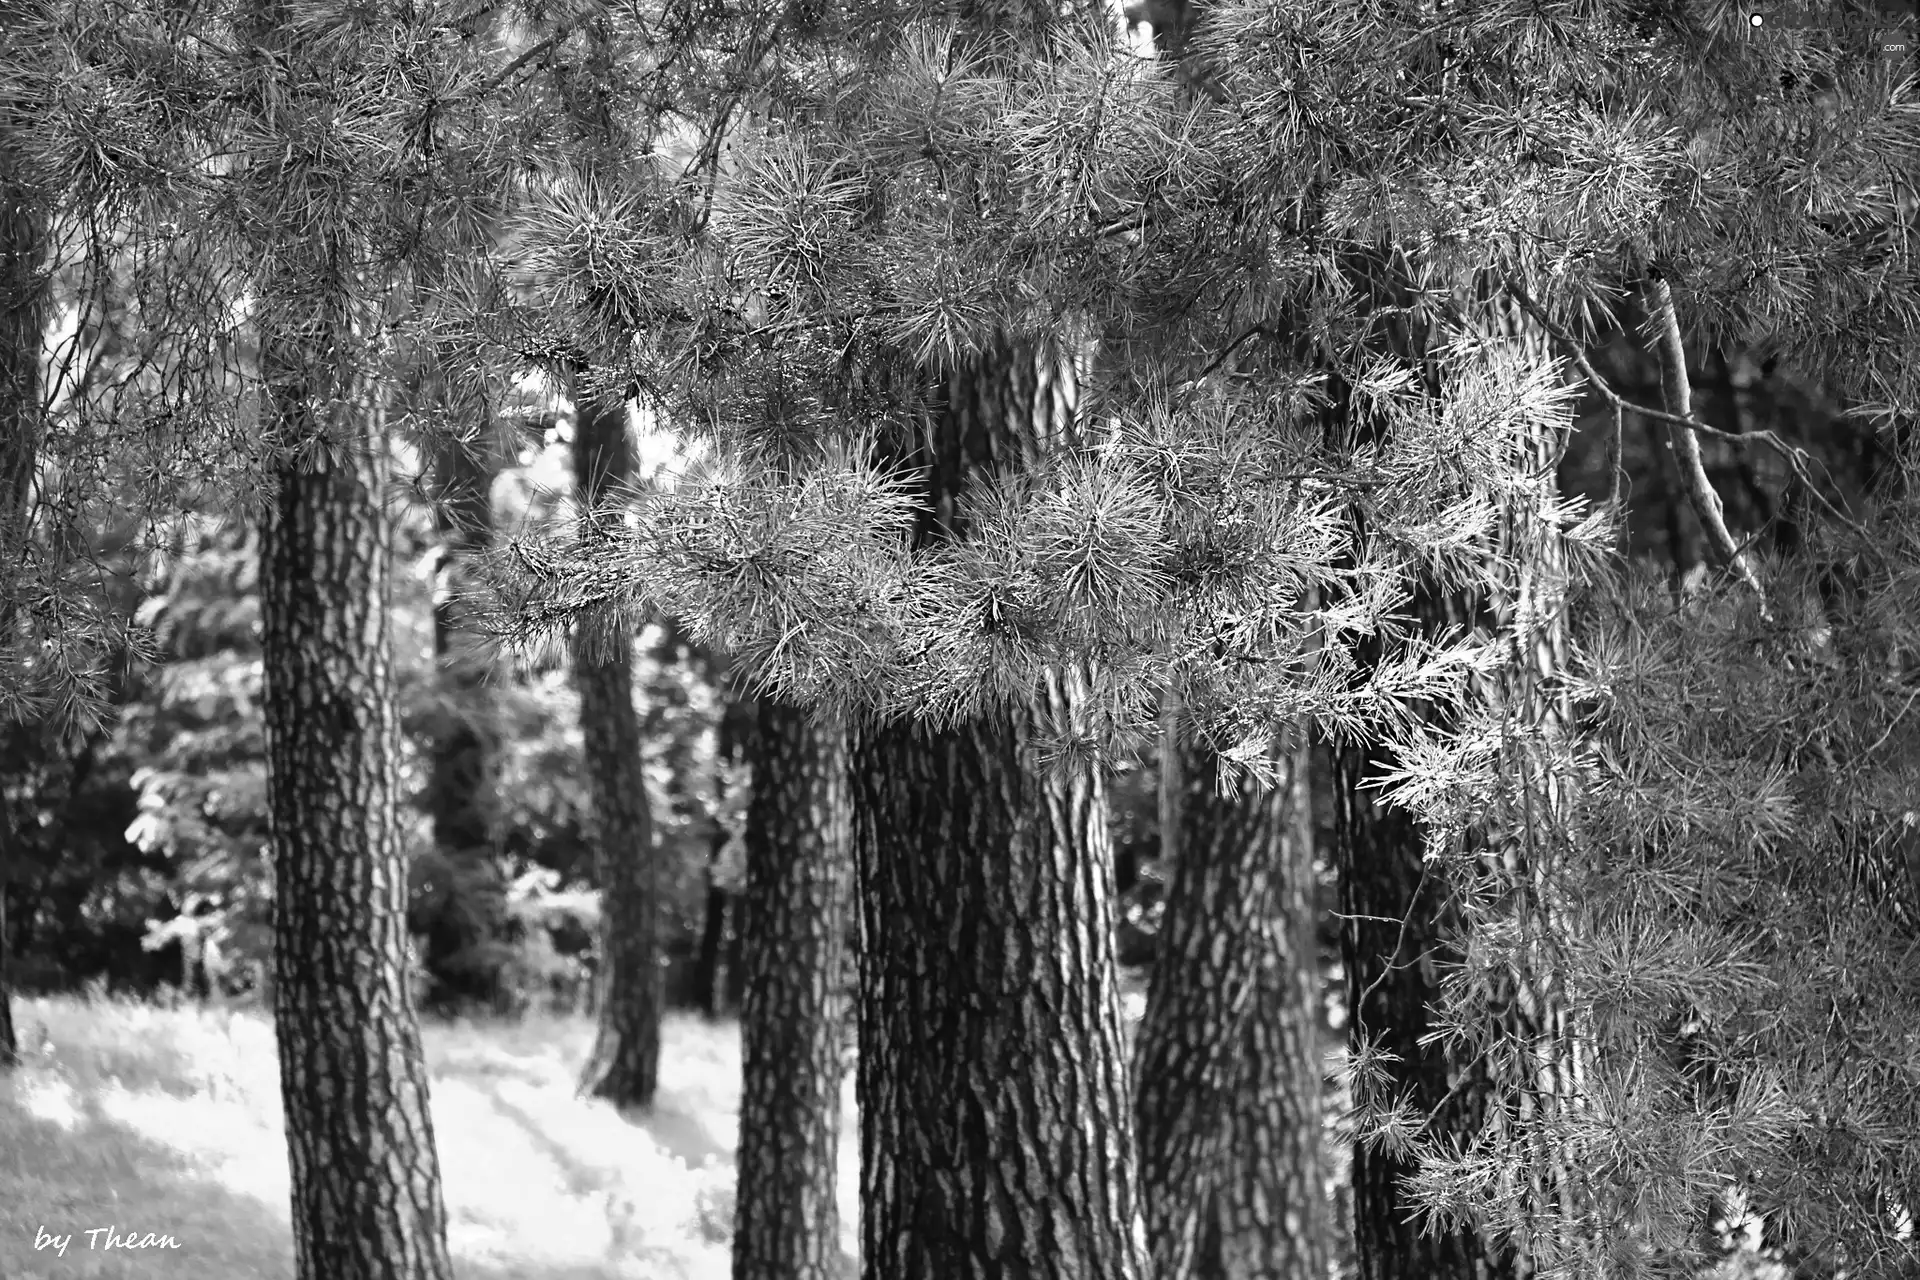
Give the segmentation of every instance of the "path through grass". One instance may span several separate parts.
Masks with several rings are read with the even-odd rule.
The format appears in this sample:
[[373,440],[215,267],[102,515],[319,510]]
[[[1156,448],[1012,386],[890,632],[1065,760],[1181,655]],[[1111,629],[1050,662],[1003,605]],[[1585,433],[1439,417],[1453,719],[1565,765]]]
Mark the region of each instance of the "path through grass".
[[[0,1280],[192,1278],[196,1280],[271,1280],[292,1275],[286,1159],[271,1026],[259,1012],[60,999],[15,1001],[26,1066],[0,1080]],[[592,1025],[584,1019],[531,1018],[522,1023],[425,1027],[433,1116],[449,1213],[449,1240],[459,1280],[720,1280],[727,1276],[739,1070],[737,1028],[674,1017],[665,1028],[661,1094],[653,1114],[626,1119],[602,1102],[575,1099],[572,1088],[591,1043]],[[853,1251],[858,1139],[848,1085],[841,1165],[844,1248]]]

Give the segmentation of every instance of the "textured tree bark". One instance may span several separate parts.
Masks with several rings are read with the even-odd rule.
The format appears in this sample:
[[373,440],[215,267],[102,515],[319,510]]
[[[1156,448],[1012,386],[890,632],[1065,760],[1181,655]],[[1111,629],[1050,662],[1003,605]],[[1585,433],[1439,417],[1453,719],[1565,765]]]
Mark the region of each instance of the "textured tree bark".
[[1141,1178],[1156,1276],[1232,1280],[1322,1280],[1329,1270],[1331,1221],[1323,1177],[1312,829],[1304,748],[1289,750],[1284,784],[1262,792],[1225,798],[1216,791],[1217,760],[1202,748],[1188,746],[1177,763],[1184,783],[1175,815],[1178,836],[1147,1008],[1136,1050]]
[[841,1275],[836,1188],[840,1100],[845,1055],[847,932],[852,887],[851,802],[846,732],[794,708],[762,699],[752,749],[754,788],[748,814],[744,938],[745,986],[741,1025],[743,1068],[733,1269],[734,1280],[834,1280]]
[[[1567,668],[1562,614],[1568,567],[1558,531],[1544,526],[1535,501],[1510,497],[1488,557],[1494,582],[1476,597],[1418,592],[1415,609],[1430,634],[1446,627],[1483,626],[1509,638],[1511,658],[1479,683],[1478,693],[1501,711],[1510,729],[1502,760],[1503,796],[1464,834],[1476,859],[1470,871],[1425,859],[1425,835],[1411,817],[1379,802],[1380,763],[1366,747],[1335,749],[1336,843],[1341,879],[1350,1030],[1398,1058],[1384,1062],[1390,1094],[1405,1094],[1415,1112],[1430,1116],[1424,1136],[1465,1149],[1499,1107],[1507,1120],[1539,1131],[1579,1093],[1580,1066],[1565,1012],[1548,974],[1508,968],[1486,1012],[1499,1037],[1526,1050],[1528,1078],[1496,1077],[1487,1062],[1449,1063],[1441,1045],[1423,1045],[1444,966],[1458,964],[1462,920],[1451,881],[1456,875],[1490,876],[1501,889],[1498,925],[1531,937],[1550,937],[1551,903],[1543,882],[1551,847],[1563,836],[1568,811],[1550,757],[1529,743],[1563,741],[1571,726],[1563,694],[1550,692],[1555,676]],[[1355,1149],[1352,1168],[1356,1247],[1360,1280],[1393,1277],[1515,1277],[1531,1275],[1542,1260],[1564,1267],[1578,1252],[1554,1230],[1536,1231],[1532,1221],[1571,1192],[1558,1153],[1545,1148],[1545,1137],[1526,1186],[1507,1189],[1505,1209],[1523,1206],[1515,1235],[1496,1239],[1470,1229],[1436,1234],[1416,1228],[1402,1182],[1415,1166],[1370,1146]],[[1517,345],[1528,368],[1543,368],[1553,357],[1548,334],[1517,307],[1494,311],[1484,336]],[[1538,430],[1511,461],[1527,475],[1553,477],[1565,442],[1559,430]]]
[[[593,818],[597,878],[602,896],[601,958],[596,1046],[583,1075],[582,1090],[626,1108],[651,1106],[657,1085],[664,986],[659,960],[657,872],[643,768],[639,721],[634,709],[631,640],[623,626],[607,637],[577,636],[573,648],[574,681],[580,697],[586,773]],[[624,402],[577,401],[573,450],[576,492],[581,503],[596,507],[632,474]]]
[[[1073,694],[1071,675],[1055,683],[1043,708],[990,715],[947,732],[901,724],[865,733],[856,753],[856,843],[861,927],[859,1092],[862,1128],[863,1270],[869,1280],[1133,1280],[1147,1272],[1136,1200],[1133,1127],[1122,1042],[1115,957],[1113,869],[1099,776],[1036,771],[1029,750],[1037,713],[1064,715]],[[929,478],[922,537],[957,534],[956,501],[968,477],[1036,455],[1072,429],[1075,392],[1070,366],[1055,353],[1006,349],[954,377],[922,462]]]
[[[1397,1060],[1387,1062],[1391,1093],[1405,1092],[1416,1112],[1435,1115],[1432,1132],[1468,1139],[1481,1129],[1488,1082],[1458,1072],[1437,1047],[1420,1043],[1429,1029],[1430,1008],[1439,993],[1439,966],[1457,959],[1449,937],[1456,920],[1449,909],[1443,868],[1423,862],[1424,836],[1411,816],[1382,804],[1372,782],[1379,770],[1364,748],[1335,748],[1336,845],[1345,925],[1342,936],[1350,1031],[1366,1035]],[[1401,1182],[1416,1165],[1365,1144],[1355,1144],[1351,1168],[1355,1241],[1359,1280],[1487,1280],[1518,1275],[1511,1257],[1489,1252],[1473,1230],[1429,1234],[1416,1224]]]
[[[0,681],[10,678],[19,581],[25,567],[30,529],[29,504],[42,433],[40,361],[47,305],[44,271],[46,229],[45,212],[13,147],[0,138]],[[17,1045],[11,1016],[4,903],[0,901],[0,1067],[17,1060]],[[0,863],[0,885],[5,883],[5,865]],[[8,116],[17,108],[6,106]]]
[[436,907],[425,922],[426,952],[423,959],[434,986],[428,999],[449,1010],[471,1003],[499,1003],[499,964],[485,950],[500,939],[504,926],[503,886],[498,865],[496,723],[495,702],[461,595],[470,582],[470,567],[492,544],[493,520],[490,493],[494,475],[491,441],[484,436],[476,441],[437,441],[438,496],[434,507],[443,556],[434,595],[433,613],[436,671],[445,707],[431,745],[427,806],[442,870],[457,882],[427,895]]
[[[296,1269],[301,1280],[437,1280],[450,1274],[424,1063],[407,978],[407,874],[397,810],[399,735],[388,619],[391,541],[383,510],[384,447],[376,415],[363,406],[348,439],[274,464],[262,541],[260,578],[274,864],[275,1017],[290,1156]],[[290,441],[310,441],[321,433],[312,406],[332,397],[311,386],[288,342],[266,338],[261,351],[271,412]]]

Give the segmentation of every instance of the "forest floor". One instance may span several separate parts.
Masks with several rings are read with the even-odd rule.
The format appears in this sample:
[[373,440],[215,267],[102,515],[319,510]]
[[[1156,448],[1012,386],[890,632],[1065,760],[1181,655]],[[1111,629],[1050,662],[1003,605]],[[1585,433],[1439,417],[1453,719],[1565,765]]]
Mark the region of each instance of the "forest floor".
[[[272,1025],[259,1011],[56,998],[14,1001],[24,1066],[0,1080],[0,1280],[193,1278],[197,1280],[273,1280],[293,1272],[287,1164]],[[650,1114],[624,1117],[605,1103],[574,1097],[576,1077],[591,1047],[593,1027],[585,1018],[531,1017],[519,1023],[427,1024],[423,1030],[455,1273],[459,1280],[720,1280],[728,1275],[739,1072],[737,1027],[672,1017],[665,1027],[659,1102]],[[843,1246],[856,1247],[857,1129],[850,1081],[843,1109],[841,1176]]]

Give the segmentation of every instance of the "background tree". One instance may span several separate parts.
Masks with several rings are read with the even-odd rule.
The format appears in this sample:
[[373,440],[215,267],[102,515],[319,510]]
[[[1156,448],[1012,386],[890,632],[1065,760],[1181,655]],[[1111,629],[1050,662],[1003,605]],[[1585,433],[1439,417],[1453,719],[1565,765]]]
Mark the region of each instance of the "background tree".
[[1279,784],[1235,795],[1221,795],[1218,759],[1202,746],[1186,746],[1175,764],[1177,841],[1162,853],[1169,874],[1147,1007],[1136,1048],[1139,1137],[1147,1224],[1157,1274],[1233,1277],[1306,1277],[1326,1274],[1333,1244],[1322,1162],[1320,1004],[1313,832],[1305,743],[1295,744]]
[[[572,20],[555,20],[552,32],[534,46],[546,71],[521,115],[557,125],[567,145],[523,209],[516,255],[537,302],[560,317],[535,363],[562,380],[572,404],[575,493],[589,539],[601,537],[633,481],[628,419],[633,383],[630,348],[647,339],[648,289],[625,269],[650,267],[631,253],[632,237],[661,212],[641,198],[659,192],[661,116],[693,105],[662,92],[686,81],[667,72],[683,53],[699,61],[692,35],[669,21],[661,33],[609,11],[596,11]],[[624,1106],[650,1106],[658,1078],[659,1025],[664,999],[660,961],[660,877],[642,772],[640,728],[633,703],[631,631],[624,619],[601,617],[574,638],[572,653],[592,799],[597,874],[603,897],[601,990],[597,1003],[600,1030],[581,1087]]]
[[706,894],[694,984],[696,1003],[707,1017],[718,1018],[736,1012],[744,996],[742,969],[741,898],[744,891],[746,810],[752,791],[750,755],[758,713],[756,700],[739,690],[736,677],[727,677],[730,687],[718,731],[716,749],[715,802],[722,820],[717,823],[706,867]]
[[[17,651],[16,620],[26,573],[33,483],[42,431],[40,360],[46,320],[47,209],[21,150],[12,140],[0,141],[0,281],[0,425],[0,654],[1,717],[16,719],[22,707],[19,684],[25,655]],[[0,1067],[11,1065],[18,1059],[7,970],[8,939],[4,888],[0,888]],[[11,135],[14,115],[24,108],[9,95],[0,99],[0,113]],[[0,803],[0,822],[9,850],[14,846],[12,807]],[[10,881],[8,858],[0,860],[0,887]]]
[[489,665],[462,603],[470,592],[473,562],[491,547],[495,523],[491,489],[502,465],[501,429],[482,383],[457,393],[436,373],[445,361],[431,361],[415,390],[426,392],[410,411],[431,416],[423,436],[433,472],[435,521],[441,542],[433,600],[433,640],[440,696],[435,707],[425,803],[433,828],[433,856],[415,862],[411,928],[427,940],[423,961],[434,982],[428,1002],[449,1009],[477,1003],[497,1006],[502,996],[498,975],[505,951],[499,803],[500,715]]
[[[621,1106],[650,1106],[658,1080],[659,1028],[664,996],[659,961],[657,876],[632,677],[631,638],[617,623],[610,637],[581,636],[574,649],[574,679],[580,695],[581,720],[593,815],[597,881],[602,893],[602,987],[597,1000],[599,1029],[594,1052],[583,1076],[582,1087]],[[588,509],[599,508],[632,473],[625,403],[578,398],[573,449],[577,492]]]

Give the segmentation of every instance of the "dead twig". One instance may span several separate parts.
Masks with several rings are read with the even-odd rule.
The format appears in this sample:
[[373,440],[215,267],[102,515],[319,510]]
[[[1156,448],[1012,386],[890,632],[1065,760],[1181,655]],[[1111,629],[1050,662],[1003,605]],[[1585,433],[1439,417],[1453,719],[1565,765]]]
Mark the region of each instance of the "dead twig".
[[1725,522],[1723,504],[1705,469],[1697,432],[1691,408],[1691,389],[1680,329],[1669,286],[1665,280],[1649,274],[1641,283],[1642,301],[1647,314],[1653,356],[1659,371],[1663,398],[1669,418],[1668,433],[1690,501],[1720,566],[1734,572],[1760,597],[1765,610],[1765,595],[1756,575]]
[[1615,409],[1674,426],[1686,427],[1694,433],[1740,445],[1757,442],[1768,446],[1787,464],[1791,472],[1826,513],[1857,536],[1867,538],[1867,530],[1828,499],[1813,478],[1810,466],[1812,459],[1804,449],[1782,439],[1770,429],[1735,434],[1709,425],[1688,413],[1677,414],[1634,403],[1619,395],[1591,364],[1577,340],[1563,328],[1554,323],[1518,280],[1508,279],[1507,290],[1563,345],[1591,386]]

